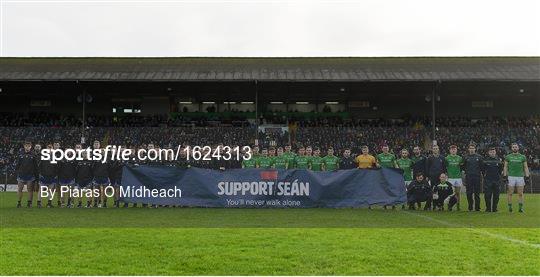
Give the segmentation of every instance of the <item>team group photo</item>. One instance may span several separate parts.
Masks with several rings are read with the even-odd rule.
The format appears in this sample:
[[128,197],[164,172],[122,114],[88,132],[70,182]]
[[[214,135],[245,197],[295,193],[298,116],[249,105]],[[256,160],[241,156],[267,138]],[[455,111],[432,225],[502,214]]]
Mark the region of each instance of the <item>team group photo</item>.
[[0,0],[0,276],[521,276],[540,276],[540,67],[540,2],[533,0],[502,1],[356,0],[339,1],[313,0],[202,0]]
[[[512,197],[515,192],[518,198],[518,211],[523,212],[523,195],[526,182],[531,180],[526,156],[520,153],[518,143],[511,143],[510,147],[511,153],[500,157],[495,147],[489,147],[485,156],[476,153],[476,144],[467,145],[467,154],[460,156],[456,145],[450,145],[446,156],[442,155],[438,146],[434,144],[427,157],[419,146],[414,146],[410,156],[408,149],[402,148],[397,156],[391,152],[388,145],[382,145],[380,154],[372,155],[367,145],[362,145],[360,154],[351,154],[351,149],[345,148],[340,156],[335,156],[333,148],[329,148],[321,154],[321,149],[300,146],[296,152],[292,150],[292,146],[264,148],[260,150],[258,146],[245,149],[250,155],[244,160],[235,162],[229,159],[217,162],[207,158],[207,166],[224,170],[235,167],[268,169],[300,169],[316,171],[334,171],[342,169],[363,169],[396,168],[402,171],[404,186],[407,192],[407,203],[403,203],[402,208],[414,209],[421,207],[421,202],[425,202],[424,209],[452,210],[454,208],[459,211],[462,191],[466,194],[469,211],[481,211],[480,192],[484,193],[484,212],[497,212],[501,188],[506,189],[508,202],[508,211],[512,212]],[[129,207],[128,203],[122,201],[119,196],[123,165],[156,165],[186,168],[193,166],[200,166],[199,162],[202,158],[190,161],[184,148],[178,160],[171,157],[162,161],[158,160],[140,162],[135,159],[111,161],[93,160],[88,157],[70,160],[66,159],[55,162],[41,157],[41,144],[26,140],[17,158],[15,167],[18,184],[18,196],[17,207],[22,207],[23,189],[27,191],[27,207],[32,207],[35,193],[36,199],[35,204],[37,208],[52,208],[54,199],[57,207],[87,207],[107,207],[107,202],[110,198],[114,207]],[[61,142],[44,143],[47,149],[60,149]],[[93,141],[92,149],[100,149],[101,141]],[[154,143],[148,143],[147,150],[155,149]],[[82,144],[76,144],[74,149],[79,150],[83,148]],[[43,191],[47,194],[46,200],[42,202]],[[106,187],[110,187],[109,193],[105,193]],[[131,207],[138,207],[136,202]],[[142,204],[143,208],[149,204]]]

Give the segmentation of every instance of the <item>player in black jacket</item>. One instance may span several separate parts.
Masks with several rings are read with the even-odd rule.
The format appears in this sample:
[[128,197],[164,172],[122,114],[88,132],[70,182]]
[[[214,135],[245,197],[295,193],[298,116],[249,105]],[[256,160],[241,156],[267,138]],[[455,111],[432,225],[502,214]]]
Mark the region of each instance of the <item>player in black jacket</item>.
[[[128,166],[132,166],[134,167],[139,166],[144,163],[142,162],[144,161],[139,161],[137,158],[137,154],[140,148],[132,147],[131,150],[131,155],[129,159],[126,164]],[[138,206],[138,203],[133,203],[132,207],[135,208]],[[124,207],[128,207],[127,202],[126,204],[125,202]]]
[[[110,162],[109,167],[109,177],[111,184],[114,188],[115,193],[114,206],[118,208],[120,203],[119,198],[119,190],[121,183],[122,175],[124,166],[127,162],[120,160],[115,160]],[[121,146],[118,147],[124,152],[125,148]],[[124,203],[124,207],[127,207],[127,203]]]
[[415,176],[420,173],[426,174],[427,170],[426,168],[427,164],[427,157],[422,154],[422,149],[418,146],[414,146],[413,151],[413,156],[412,154],[411,159],[413,162],[412,171],[413,169],[413,176]]
[[482,172],[484,179],[484,188],[486,208],[486,212],[497,212],[498,203],[499,201],[500,187],[502,183],[502,173],[504,164],[501,158],[498,157],[495,148],[491,147],[488,152],[488,156],[482,160]]
[[[433,187],[433,208],[435,211],[436,207],[439,211],[444,210],[444,204],[448,204],[448,210],[451,211],[453,207],[457,202],[457,199],[454,194],[453,185],[448,181],[448,177],[445,173],[441,173],[439,178],[439,182]],[[433,181],[432,184],[433,186]]]
[[428,210],[431,209],[432,195],[432,190],[430,185],[424,177],[423,173],[420,172],[415,175],[415,179],[407,187],[407,201],[410,209],[415,211],[415,204],[417,204],[419,210],[421,207],[421,202],[426,202],[425,207],[424,205],[424,210]]
[[176,161],[175,167],[182,169],[186,169],[190,167],[191,166],[191,162],[192,160],[187,161],[187,153],[185,150],[181,150],[183,151],[180,151],[180,156]]
[[[84,155],[82,160],[77,161],[75,182],[78,189],[85,190],[92,189],[93,175],[92,169],[93,163],[86,154]],[[87,197],[86,207],[89,208],[91,207],[93,197]],[[81,208],[82,207],[82,194],[79,200],[77,208]]]
[[33,188],[34,193],[37,195],[37,207],[40,208],[42,207],[41,202],[41,197],[39,181],[40,181],[39,171],[39,167],[41,163],[41,150],[42,148],[40,144],[36,143],[33,147],[35,154],[37,158],[38,166],[38,172],[36,176],[36,180],[34,181]]
[[[165,160],[162,161],[162,165],[164,166],[171,167],[175,167],[180,168],[177,160],[175,160],[175,156],[173,155],[166,155],[164,156]],[[174,205],[158,205],[158,207],[166,207],[164,208],[173,207],[177,207]]]
[[[154,151],[159,151],[159,146],[155,145],[153,144],[155,143],[148,143],[146,149],[147,150],[146,153],[147,159],[144,161],[141,162],[145,164],[146,165],[155,166],[162,165],[162,163],[160,159],[154,159],[152,160],[147,157],[149,157],[153,155],[154,154],[150,154]],[[143,208],[147,208],[148,207],[148,203],[143,203],[142,206]],[[156,208],[157,208],[157,205],[153,204],[149,207]]]
[[[109,174],[109,162],[102,162],[101,160],[95,160],[93,164],[93,183],[95,187],[99,189],[100,199],[94,199],[94,207],[107,207],[107,197],[105,194],[105,188],[110,185]],[[105,152],[100,146],[100,142],[96,140],[93,145],[95,149],[99,149],[104,156]],[[107,161],[110,159],[107,157]]]
[[30,141],[24,141],[24,149],[20,153],[17,159],[15,168],[17,177],[18,185],[18,189],[17,194],[18,198],[17,207],[20,208],[21,206],[21,202],[25,185],[26,185],[28,194],[28,198],[27,207],[31,207],[33,199],[33,185],[35,180],[38,173],[38,159],[35,154],[32,150],[32,145]]
[[347,149],[344,150],[343,155],[343,156],[340,161],[339,168],[342,169],[353,169],[357,167],[356,164],[354,157],[351,156],[351,150],[347,148]]
[[464,164],[463,166],[465,173],[465,180],[466,192],[468,204],[468,210],[471,211],[480,211],[480,200],[481,178],[482,173],[481,172],[483,160],[482,156],[476,153],[476,145],[470,144],[468,147],[468,154],[463,157]]
[[[61,195],[60,191],[62,187],[68,187],[71,189],[75,184],[76,164],[75,160],[69,160],[65,158],[58,162],[58,182],[60,187],[57,190],[58,199],[57,200],[59,207],[64,207],[67,199],[67,207],[72,207],[71,198],[69,195]],[[55,142],[53,146],[54,148],[59,149],[61,143]]]
[[[58,183],[58,164],[53,163],[49,160],[39,160],[39,187],[46,187],[53,190]],[[47,201],[47,207],[50,208],[52,207],[52,200],[50,197]],[[53,145],[50,143],[46,146],[49,150],[53,149]],[[38,207],[42,206],[41,205],[41,199],[42,198],[38,197]],[[37,194],[40,195],[40,193]]]
[[427,172],[426,173],[429,179],[431,186],[433,187],[438,184],[441,173],[446,172],[445,158],[440,154],[439,146],[435,145],[432,148],[432,154],[427,159],[426,164],[426,168]]

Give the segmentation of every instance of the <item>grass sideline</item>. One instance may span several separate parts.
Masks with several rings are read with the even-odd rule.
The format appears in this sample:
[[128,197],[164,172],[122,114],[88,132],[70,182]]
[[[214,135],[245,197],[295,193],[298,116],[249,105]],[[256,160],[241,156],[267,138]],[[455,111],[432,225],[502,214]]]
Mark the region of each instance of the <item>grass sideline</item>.
[[15,192],[0,193],[0,275],[277,275],[540,275],[540,195],[526,195],[525,214],[507,213],[505,196],[501,195],[500,212],[495,214],[479,212],[441,212],[352,209],[206,209],[202,208],[136,209],[37,209],[15,208]]

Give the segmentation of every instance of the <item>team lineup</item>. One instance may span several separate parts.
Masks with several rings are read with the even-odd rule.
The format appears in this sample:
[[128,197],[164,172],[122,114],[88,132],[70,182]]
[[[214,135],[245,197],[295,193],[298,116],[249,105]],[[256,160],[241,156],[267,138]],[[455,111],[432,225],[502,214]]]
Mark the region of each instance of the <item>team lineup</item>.
[[[419,146],[414,147],[410,156],[408,149],[400,149],[398,158],[391,152],[388,146],[383,145],[379,154],[371,155],[368,146],[361,146],[361,154],[353,155],[350,149],[345,149],[339,158],[331,147],[326,150],[326,155],[322,157],[320,148],[301,147],[295,152],[290,145],[260,149],[256,146],[242,149],[243,155],[248,151],[251,158],[241,161],[241,168],[282,169],[300,169],[316,171],[333,171],[341,169],[355,169],[397,168],[403,171],[404,186],[407,192],[407,203],[409,210],[420,209],[423,201],[425,210],[437,209],[460,210],[461,191],[465,188],[469,211],[481,211],[480,196],[482,183],[486,213],[498,211],[500,188],[503,183],[507,183],[508,211],[513,212],[512,199],[515,191],[518,196],[518,211],[523,213],[523,189],[530,175],[525,156],[519,152],[519,145],[514,142],[511,146],[511,152],[501,159],[494,148],[490,148],[485,158],[477,153],[475,144],[468,145],[466,154],[460,157],[457,145],[451,145],[446,156],[442,155],[437,144],[431,147],[429,155],[425,156]],[[34,194],[37,195],[37,207],[42,207],[42,196],[46,195],[46,207],[53,207],[53,199],[56,198],[58,207],[107,207],[107,200],[112,197],[115,207],[121,207],[121,198],[119,192],[122,176],[122,170],[125,165],[160,165],[187,168],[193,166],[200,166],[199,162],[212,162],[186,160],[186,149],[180,152],[181,159],[174,159],[139,161],[132,159],[93,160],[89,156],[90,151],[82,151],[83,159],[42,160],[38,157],[41,152],[61,149],[60,142],[48,143],[44,150],[39,143],[34,145],[28,140],[24,144],[16,164],[16,172],[18,184],[18,198],[17,207],[21,207],[24,188],[28,191],[27,207],[32,207]],[[92,153],[107,155],[98,140],[93,143]],[[146,147],[149,152],[157,148],[151,143]],[[83,149],[81,144],[76,144],[75,151]],[[158,207],[141,203],[142,207]],[[123,203],[123,207],[128,207],[128,203]],[[86,197],[86,206],[82,203]],[[227,166],[219,167],[224,170]],[[201,156],[207,154],[203,151]],[[130,151],[131,155],[136,151]]]
[[540,71],[539,0],[505,1],[417,1],[375,0],[351,1],[119,0],[0,0],[0,276],[431,276],[540,276]]

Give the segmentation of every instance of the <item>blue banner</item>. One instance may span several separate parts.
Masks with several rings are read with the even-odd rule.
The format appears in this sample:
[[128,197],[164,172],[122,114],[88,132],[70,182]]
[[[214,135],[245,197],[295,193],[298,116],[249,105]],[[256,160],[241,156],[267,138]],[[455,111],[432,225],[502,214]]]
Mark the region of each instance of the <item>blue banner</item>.
[[358,169],[318,172],[300,169],[282,170],[254,169],[230,169],[225,171],[197,168],[182,169],[164,166],[126,166],[123,171],[122,182],[120,189],[120,196],[123,201],[133,203],[203,207],[273,207],[277,208],[294,207],[358,207],[370,205],[394,205],[406,202],[406,194],[402,170],[386,168],[373,170],[363,169]]

